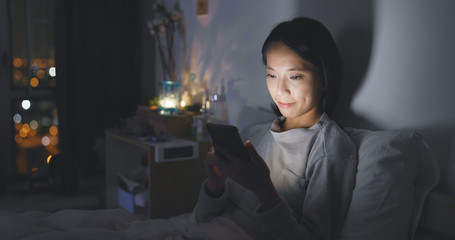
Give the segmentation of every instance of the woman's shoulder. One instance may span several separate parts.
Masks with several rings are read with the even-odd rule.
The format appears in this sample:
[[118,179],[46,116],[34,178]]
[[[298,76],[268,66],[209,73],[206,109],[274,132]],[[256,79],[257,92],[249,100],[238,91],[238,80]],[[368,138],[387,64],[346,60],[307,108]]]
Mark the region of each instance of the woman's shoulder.
[[321,153],[327,157],[331,157],[356,158],[356,147],[355,145],[349,136],[337,123],[326,116],[324,120],[321,124],[321,129],[318,137],[314,145],[321,148]]

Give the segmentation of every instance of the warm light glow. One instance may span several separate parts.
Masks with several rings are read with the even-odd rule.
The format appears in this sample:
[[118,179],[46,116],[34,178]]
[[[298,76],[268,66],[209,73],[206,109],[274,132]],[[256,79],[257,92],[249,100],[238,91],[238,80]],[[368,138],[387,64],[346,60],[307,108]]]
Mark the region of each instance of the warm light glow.
[[18,134],[16,134],[14,138],[16,143],[21,143],[23,140],[23,138]]
[[21,104],[21,105],[24,110],[28,110],[31,106],[31,102],[28,100],[23,100]]
[[49,128],[49,133],[53,136],[57,135],[58,134],[58,130],[56,126],[55,127],[54,125]]
[[159,100],[159,105],[163,108],[169,109],[176,108],[178,105],[178,101],[179,100],[175,99],[174,95],[172,95],[168,97],[164,97]]
[[13,119],[14,123],[21,123],[22,119],[22,117],[19,113],[15,113],[17,114],[14,114]]
[[43,136],[45,137],[42,137],[41,141],[42,145],[47,146],[50,144],[50,140],[48,136]]
[[37,131],[33,129],[32,128],[28,134],[31,138],[32,137],[36,136],[37,132]]
[[35,130],[37,129],[39,125],[38,121],[34,120],[33,119],[30,123],[30,127]]
[[23,73],[22,72],[18,70],[14,70],[13,75],[15,80],[21,80],[23,76]]
[[31,128],[29,124],[25,123],[24,125],[23,123],[22,129],[23,129],[28,133],[29,132]]
[[50,69],[49,67],[49,74],[51,77],[55,77],[56,75],[56,68],[55,67],[51,67]]
[[47,68],[48,66],[48,59],[40,58],[36,58],[32,60],[32,64],[34,64],[38,66],[40,68]]
[[28,132],[23,128],[19,131],[19,135],[23,138],[26,138],[28,134]]
[[34,167],[31,169],[31,172],[35,172],[38,171],[38,168]]
[[19,58],[15,58],[13,61],[13,66],[16,68],[18,68],[22,66],[22,60]]
[[41,69],[37,71],[36,75],[39,79],[43,79],[45,76],[45,71]]
[[19,131],[22,127],[22,124],[20,123],[15,123],[14,125],[15,129]]
[[182,93],[181,107],[183,108],[183,107],[191,105],[191,99],[189,94],[188,91],[184,91],[183,95]]
[[47,158],[47,163],[48,165],[50,161],[53,156],[54,155],[49,155]]
[[34,77],[30,80],[30,86],[33,87],[37,87],[39,85],[39,81],[38,78]]
[[27,137],[28,133],[29,135],[30,130],[30,126],[28,124],[24,124],[23,126],[22,124],[22,127],[19,132],[19,135],[24,138]]
[[56,145],[58,144],[59,140],[58,136],[51,136],[50,140],[50,144],[55,146]]

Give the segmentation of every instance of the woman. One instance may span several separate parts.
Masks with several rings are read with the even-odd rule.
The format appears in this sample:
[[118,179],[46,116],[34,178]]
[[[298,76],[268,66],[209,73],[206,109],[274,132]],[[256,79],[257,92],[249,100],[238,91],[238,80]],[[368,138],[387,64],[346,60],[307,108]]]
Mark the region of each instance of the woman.
[[246,145],[251,161],[245,162],[216,144],[206,156],[205,162],[208,178],[203,185],[194,213],[195,220],[199,223],[208,222],[220,216],[232,220],[254,239],[335,239],[340,231],[347,213],[355,180],[356,166],[356,149],[348,136],[329,116],[337,97],[341,75],[339,55],[334,41],[328,30],[319,22],[306,18],[298,18],[291,21],[281,23],[274,28],[264,43],[262,49],[263,62],[266,69],[266,79],[268,90],[280,115],[272,124],[251,126],[242,133],[242,137],[249,140]]

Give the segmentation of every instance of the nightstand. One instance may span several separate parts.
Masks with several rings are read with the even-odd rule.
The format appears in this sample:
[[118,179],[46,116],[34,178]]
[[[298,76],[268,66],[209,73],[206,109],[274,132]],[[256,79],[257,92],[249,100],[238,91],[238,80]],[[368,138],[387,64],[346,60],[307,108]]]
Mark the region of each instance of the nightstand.
[[[118,177],[119,173],[126,178],[133,179],[135,174],[142,169],[148,172],[148,188],[149,192],[148,205],[144,210],[150,218],[165,218],[191,212],[195,205],[200,189],[202,182],[206,179],[206,174],[204,169],[203,160],[209,148],[210,141],[196,141],[198,145],[198,158],[177,161],[161,162],[157,163],[154,159],[155,153],[155,148],[152,144],[140,139],[136,136],[123,134],[112,130],[105,130],[106,172],[106,208],[113,208],[119,207],[118,190],[119,186]],[[147,167],[144,167],[144,156],[146,160]]]

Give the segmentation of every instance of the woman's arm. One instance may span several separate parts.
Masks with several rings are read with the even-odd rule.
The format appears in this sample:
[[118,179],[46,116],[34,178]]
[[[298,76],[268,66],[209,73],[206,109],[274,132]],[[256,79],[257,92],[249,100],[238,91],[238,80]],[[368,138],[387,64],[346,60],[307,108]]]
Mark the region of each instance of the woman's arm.
[[202,184],[198,200],[195,207],[193,211],[193,217],[196,223],[201,223],[209,221],[215,217],[220,215],[226,203],[228,196],[228,189],[226,186],[223,194],[218,197],[213,197],[208,194],[207,187],[207,180]]
[[225,186],[226,175],[220,171],[220,170],[217,166],[217,161],[214,155],[214,150],[212,146],[204,159],[204,164],[206,172],[208,176],[207,180],[203,182],[199,196],[198,201],[193,211],[193,216],[196,222],[206,222],[216,216],[220,214],[223,207],[226,201],[227,197],[227,189]]

